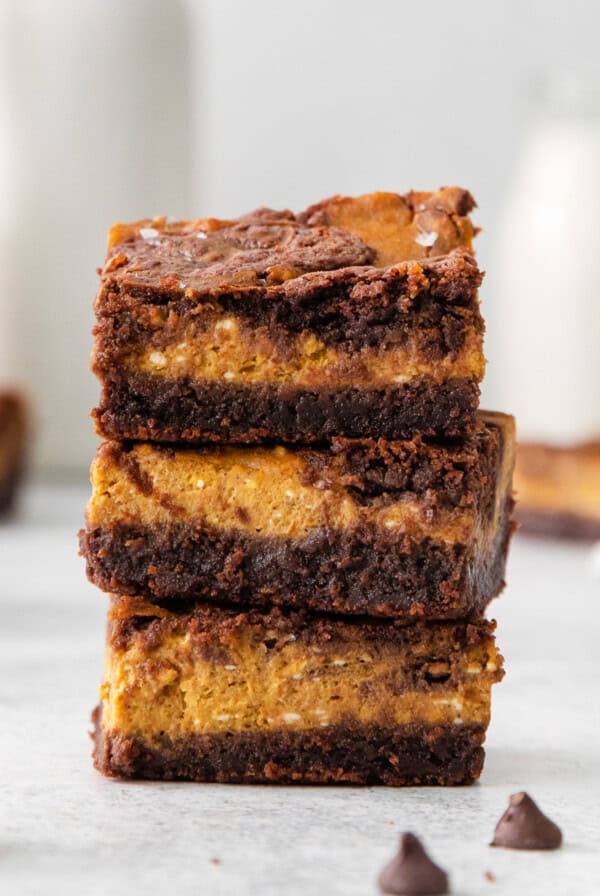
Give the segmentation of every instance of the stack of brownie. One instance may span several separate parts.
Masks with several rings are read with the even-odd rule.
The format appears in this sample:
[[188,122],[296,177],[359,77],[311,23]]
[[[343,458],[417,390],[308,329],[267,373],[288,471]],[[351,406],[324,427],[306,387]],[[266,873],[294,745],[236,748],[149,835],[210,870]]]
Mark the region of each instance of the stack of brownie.
[[462,189],[448,188],[435,193],[380,193],[354,198],[333,197],[298,215],[262,209],[239,219],[170,223],[164,218],[113,227],[97,300],[93,367],[104,386],[95,424],[104,439],[92,469],[93,492],[80,541],[90,577],[110,598],[105,674],[95,718],[95,764],[105,774],[162,779],[240,782],[336,782],[400,784],[454,784],[470,782],[480,775],[492,684],[503,675],[492,623],[483,618],[484,607],[501,590],[511,525],[514,430],[512,417],[477,411],[484,364],[478,290],[482,276],[472,253],[471,195]]

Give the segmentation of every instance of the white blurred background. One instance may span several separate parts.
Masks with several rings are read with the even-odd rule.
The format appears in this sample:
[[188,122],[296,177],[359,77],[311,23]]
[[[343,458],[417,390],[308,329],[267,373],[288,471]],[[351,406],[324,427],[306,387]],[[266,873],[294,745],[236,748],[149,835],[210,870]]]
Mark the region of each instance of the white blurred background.
[[[0,379],[26,386],[36,415],[35,469],[47,475],[84,476],[96,442],[88,416],[99,389],[88,371],[96,267],[102,263],[106,231],[111,222],[161,214],[190,217],[235,215],[261,204],[299,208],[332,193],[435,188],[454,183],[470,188],[478,202],[478,256],[488,273],[483,292],[489,364],[483,403],[518,412],[521,424],[536,437],[580,439],[600,433],[600,321],[593,269],[600,244],[600,102],[597,98],[599,6],[586,0],[483,3],[478,0],[403,2],[396,0],[304,0],[300,3],[257,0],[0,0]],[[560,84],[543,103],[540,86]]]

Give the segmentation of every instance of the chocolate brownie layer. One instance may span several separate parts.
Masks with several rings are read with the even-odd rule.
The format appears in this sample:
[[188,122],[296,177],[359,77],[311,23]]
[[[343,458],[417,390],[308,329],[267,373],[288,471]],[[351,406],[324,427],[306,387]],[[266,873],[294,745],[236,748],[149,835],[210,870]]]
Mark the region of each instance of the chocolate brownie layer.
[[261,733],[241,732],[230,734],[191,735],[172,741],[166,736],[160,746],[149,745],[142,736],[133,737],[101,732],[97,712],[94,739],[94,765],[104,775],[131,778],[248,784],[331,784],[404,786],[463,785],[477,781],[483,769],[485,728],[480,726],[451,727],[404,726],[400,731],[377,728],[364,729],[341,725],[326,731]]
[[204,599],[251,605],[304,606],[343,613],[394,616],[409,621],[418,616],[455,618],[481,609],[501,590],[511,525],[514,430],[512,417],[483,413],[470,437],[453,444],[429,443],[421,439],[405,442],[337,440],[329,449],[239,448],[174,449],[147,445],[128,447],[113,442],[102,446],[93,468],[93,490],[80,543],[91,580],[104,590],[144,595],[158,602]]
[[112,438],[152,438],[158,440],[251,442],[266,438],[317,443],[333,435],[364,436],[368,430],[367,414],[380,405],[381,434],[391,438],[411,437],[415,432],[457,436],[472,422],[484,369],[483,328],[477,293],[482,276],[470,252],[473,229],[467,217],[473,203],[467,192],[449,188],[436,194],[379,194],[347,200],[336,198],[299,216],[263,209],[236,221],[207,220],[169,224],[164,219],[114,227],[95,308],[97,320],[93,366],[103,385],[101,405],[94,413],[99,433]]
[[184,777],[199,780],[246,781],[345,781],[357,783],[462,783],[478,775],[483,757],[481,746],[490,715],[490,688],[502,675],[502,661],[493,639],[494,624],[486,621],[401,625],[375,620],[348,621],[301,612],[241,612],[212,605],[194,605],[190,611],[168,612],[134,597],[112,599],[109,619],[101,715],[97,717],[96,763],[103,772],[131,776]]
[[110,439],[127,438],[139,440],[198,443],[205,442],[256,443],[269,439],[290,443],[317,443],[342,433],[351,438],[370,438],[373,433],[392,440],[411,438],[416,433],[457,437],[473,424],[479,396],[478,384],[462,379],[452,379],[440,385],[426,376],[409,383],[372,390],[352,388],[329,390],[304,390],[278,385],[226,385],[215,383],[199,385],[188,378],[173,381],[141,372],[111,384],[109,402],[94,412],[99,432]]

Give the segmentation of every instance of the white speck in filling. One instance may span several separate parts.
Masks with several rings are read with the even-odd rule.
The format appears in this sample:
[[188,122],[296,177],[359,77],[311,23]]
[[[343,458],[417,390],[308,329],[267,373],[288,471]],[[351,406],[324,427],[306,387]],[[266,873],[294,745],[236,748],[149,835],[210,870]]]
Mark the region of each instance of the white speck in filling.
[[397,528],[398,525],[396,521],[392,520],[387,520],[385,523],[385,527],[389,529],[392,529]]
[[291,723],[301,721],[301,717],[300,714],[288,712],[290,713],[284,713],[282,717],[286,723]]
[[159,231],[154,228],[150,227],[144,227],[146,228],[141,228],[139,232],[143,239],[147,240],[148,239],[153,239],[159,236]]
[[438,237],[437,233],[433,231],[429,232],[422,232],[415,238],[415,242],[422,246],[427,248],[432,247],[435,243]]
[[332,665],[337,666],[343,666],[347,665],[347,661],[340,659],[336,659],[332,661]]
[[301,673],[297,673],[292,676],[293,681],[294,680],[299,680],[302,678],[302,674]]
[[287,639],[288,642],[295,642],[296,640],[296,636],[292,634],[293,635],[289,635],[289,636]]
[[219,321],[215,324],[215,330],[229,330],[233,329],[234,325],[234,321],[230,318],[226,318]]
[[234,372],[230,371],[228,371],[223,374],[223,378],[227,380],[232,380],[235,376]]
[[460,718],[455,718],[452,723],[454,725],[462,725],[463,723],[462,719]]
[[231,718],[230,714],[219,714],[221,715],[216,715],[215,718],[218,721],[226,721],[230,719]]
[[456,711],[460,712],[463,708],[463,702],[455,698],[438,698],[433,701],[439,705],[445,705],[452,706]]
[[197,238],[200,239],[205,239],[207,238],[207,234],[201,231],[199,231],[196,235]]
[[205,483],[204,482],[202,479],[198,479],[196,484],[197,488],[203,489]]
[[290,490],[286,490],[286,492],[285,493],[288,498],[293,498],[294,496],[294,492]]
[[225,667],[224,668],[229,671],[237,671],[237,667],[236,665],[228,664],[230,665],[225,665]]
[[467,674],[471,675],[475,675],[480,674],[480,666],[477,664],[469,664],[466,670]]
[[393,382],[399,383],[403,383],[407,381],[408,377],[404,375],[398,375],[394,377],[393,378]]
[[149,357],[151,364],[158,366],[165,366],[166,362],[166,356],[160,352],[152,352]]

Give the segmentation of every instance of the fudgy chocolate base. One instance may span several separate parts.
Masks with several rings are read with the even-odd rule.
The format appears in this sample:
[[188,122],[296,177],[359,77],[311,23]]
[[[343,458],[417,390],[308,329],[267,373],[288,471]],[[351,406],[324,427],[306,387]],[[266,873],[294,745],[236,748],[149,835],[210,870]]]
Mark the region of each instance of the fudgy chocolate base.
[[308,390],[273,384],[242,385],[194,382],[188,378],[169,380],[160,376],[138,372],[105,382],[101,406],[93,412],[98,433],[106,438],[174,442],[258,443],[268,439],[290,443],[317,444],[338,436],[353,438],[384,438],[390,440],[410,439],[418,434],[451,438],[461,436],[472,426],[479,399],[479,388],[476,382],[459,378],[440,383],[424,376],[408,383],[370,391],[351,388],[336,390]]
[[571,513],[558,512],[554,513],[533,510],[518,506],[516,516],[520,531],[526,534],[552,538],[579,541],[594,541],[600,539],[600,521],[595,520]]
[[196,734],[173,741],[165,736],[159,746],[149,746],[143,739],[103,732],[101,726],[101,713],[99,707],[93,713],[94,764],[98,771],[109,776],[158,780],[182,780],[202,782],[274,784],[339,784],[405,786],[416,785],[457,785],[473,783],[479,777],[483,768],[485,728],[475,725],[429,727],[414,725],[388,729],[347,725],[301,731],[290,731]]
[[198,599],[260,607],[271,605],[330,612],[387,616],[411,621],[416,618],[453,619],[480,611],[503,589],[506,558],[512,527],[510,518],[513,502],[508,498],[492,545],[486,552],[463,545],[414,539],[401,534],[383,533],[378,530],[344,531],[321,530],[301,540],[252,537],[240,531],[222,531],[184,525],[144,529],[119,525],[80,532],[80,544],[90,580],[104,591],[144,596],[149,600],[171,606],[184,600]]

